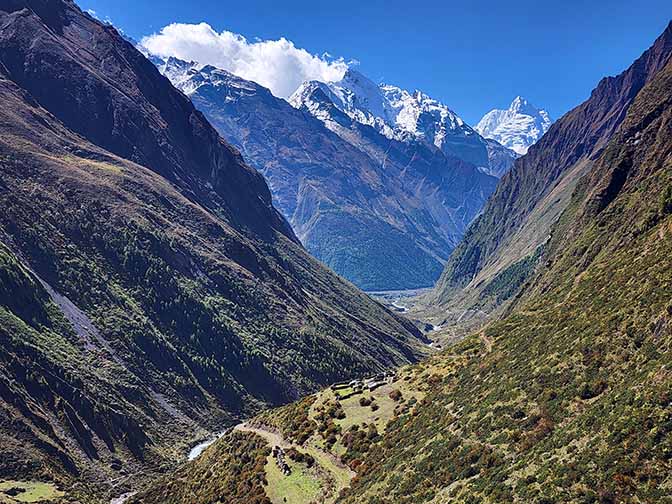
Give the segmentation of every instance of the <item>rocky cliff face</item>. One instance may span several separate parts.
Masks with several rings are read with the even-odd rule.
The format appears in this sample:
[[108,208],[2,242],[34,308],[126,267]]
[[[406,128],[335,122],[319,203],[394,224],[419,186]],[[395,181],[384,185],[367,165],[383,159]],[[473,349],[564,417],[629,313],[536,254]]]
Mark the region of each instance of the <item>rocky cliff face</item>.
[[70,0],[17,0],[0,4],[0,202],[0,417],[0,477],[56,480],[84,502],[96,502],[114,480],[117,492],[155,471],[164,470],[184,455],[188,443],[209,429],[218,429],[265,405],[281,403],[336,380],[415,360],[423,351],[414,326],[394,316],[309,256],[271,201],[271,194],[261,175],[244,163],[238,151],[225,142],[199,111],[148,60],[114,30],[83,13]]
[[551,229],[569,203],[572,194],[582,176],[591,171],[594,163],[621,124],[635,96],[669,61],[672,39],[669,28],[632,66],[618,76],[603,79],[592,93],[590,98],[553,124],[546,135],[515,163],[511,171],[503,177],[497,189],[486,205],[481,216],[476,220],[452,255],[428,303],[441,306],[440,311],[446,314],[449,321],[459,317],[463,322],[472,318],[478,319],[512,298],[533,270],[542,250],[549,238]]
[[[260,86],[213,67],[173,60],[155,60],[158,68],[193,101],[225,138],[232,141],[269,182],[275,202],[290,222],[298,237],[311,253],[360,287],[373,290],[398,289],[431,286],[438,277],[444,262],[495,186],[496,180],[471,163],[422,142],[408,142],[383,135],[373,126],[355,121],[338,109],[333,109],[339,127],[330,127],[304,109],[298,110]],[[509,155],[499,161],[505,166]],[[324,106],[334,108],[329,100]]]

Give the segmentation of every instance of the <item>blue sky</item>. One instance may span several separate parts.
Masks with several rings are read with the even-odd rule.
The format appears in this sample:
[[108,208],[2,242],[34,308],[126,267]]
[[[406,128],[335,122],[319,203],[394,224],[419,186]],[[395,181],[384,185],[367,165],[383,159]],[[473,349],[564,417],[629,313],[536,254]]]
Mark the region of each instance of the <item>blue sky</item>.
[[536,105],[546,108],[555,119],[585,99],[601,77],[621,72],[652,43],[672,18],[672,3],[668,0],[560,1],[417,1],[342,0],[329,2],[305,0],[248,0],[233,2],[210,0],[78,0],[81,8],[94,10],[99,18],[108,18],[136,40],[159,31],[170,23],[209,23],[216,31],[226,30],[243,35],[249,40],[274,40],[284,37],[313,54],[325,53],[360,62],[357,69],[375,81],[382,81],[410,89],[419,89],[447,104],[472,125],[486,112],[494,107],[505,108],[518,93]]

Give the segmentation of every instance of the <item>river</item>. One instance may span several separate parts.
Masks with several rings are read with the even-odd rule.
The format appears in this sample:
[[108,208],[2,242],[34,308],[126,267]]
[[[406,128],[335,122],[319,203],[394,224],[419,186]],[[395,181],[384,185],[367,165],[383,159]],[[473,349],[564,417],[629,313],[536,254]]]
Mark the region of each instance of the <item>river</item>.
[[228,431],[224,431],[192,447],[188,454],[188,460],[191,461],[199,457],[203,452],[206,448],[213,444],[224,435]]

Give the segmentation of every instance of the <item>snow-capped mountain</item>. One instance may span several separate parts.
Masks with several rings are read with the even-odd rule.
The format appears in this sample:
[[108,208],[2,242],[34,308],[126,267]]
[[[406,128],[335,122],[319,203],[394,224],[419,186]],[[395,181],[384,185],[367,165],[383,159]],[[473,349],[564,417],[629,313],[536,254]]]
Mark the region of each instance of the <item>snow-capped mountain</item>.
[[[431,141],[418,141],[417,131],[430,131],[423,120],[416,120],[416,133],[410,129],[413,124],[404,121],[404,114],[416,106],[413,95],[399,94],[399,99],[390,99],[362,76],[357,83],[351,74],[348,89],[316,84],[305,102],[314,106],[313,111],[294,107],[262,86],[217,68],[171,58],[167,60],[153,57],[152,61],[175,86],[186,94],[223,137],[239,149],[248,163],[260,171],[268,181],[275,204],[290,222],[295,232],[309,251],[337,272],[363,288],[377,290],[412,288],[431,285],[436,281],[445,261],[498,182],[486,169],[443,152]],[[492,144],[509,156],[514,153],[491,140],[485,141],[474,131],[473,137]]]
[[[196,62],[188,62],[172,57],[165,59],[150,57],[161,73],[165,76],[179,89],[188,96],[194,95],[202,86],[217,88],[221,87],[234,88],[244,92],[255,93],[269,90],[251,81],[240,78],[229,72],[210,65],[203,65]],[[230,100],[234,99],[232,94],[226,99]]]
[[363,124],[371,125],[390,139],[405,140],[411,136],[425,139],[441,149],[447,134],[457,134],[470,137],[475,132],[464,121],[446,106],[419,91],[412,93],[393,85],[377,85],[357,71],[349,69],[341,81],[330,83],[311,81],[305,82],[290,98],[290,103],[299,108],[304,104],[310,103],[314,90],[318,88],[325,92],[337,107],[353,119]]
[[349,69],[341,81],[330,83],[311,81],[303,83],[290,98],[290,103],[297,108],[307,111],[337,132],[343,124],[343,114],[359,124],[371,126],[387,138],[405,142],[421,142],[439,149],[447,155],[456,157],[473,164],[486,173],[499,176],[506,172],[516,157],[515,153],[495,143],[487,141],[447,106],[420,91],[411,92],[392,85],[382,84],[378,85],[357,71]]
[[526,154],[530,146],[537,142],[548,130],[553,122],[545,110],[537,108],[519,95],[513,101],[507,110],[495,109],[489,112],[483,117],[475,128],[480,134],[486,138],[492,139],[522,155]]

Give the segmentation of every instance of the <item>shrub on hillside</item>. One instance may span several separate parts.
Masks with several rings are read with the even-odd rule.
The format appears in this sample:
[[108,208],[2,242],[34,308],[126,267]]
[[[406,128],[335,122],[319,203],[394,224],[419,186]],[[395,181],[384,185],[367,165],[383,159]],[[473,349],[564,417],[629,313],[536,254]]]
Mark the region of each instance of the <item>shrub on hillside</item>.
[[359,401],[360,406],[364,407],[369,406],[372,402],[372,400],[370,398],[362,397]]
[[396,402],[397,402],[402,398],[402,394],[400,390],[396,389],[394,390],[393,390],[389,393],[389,397]]

